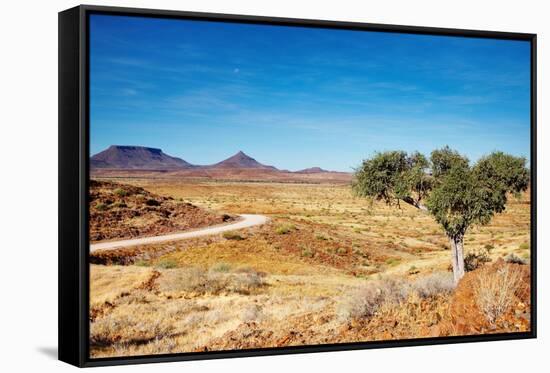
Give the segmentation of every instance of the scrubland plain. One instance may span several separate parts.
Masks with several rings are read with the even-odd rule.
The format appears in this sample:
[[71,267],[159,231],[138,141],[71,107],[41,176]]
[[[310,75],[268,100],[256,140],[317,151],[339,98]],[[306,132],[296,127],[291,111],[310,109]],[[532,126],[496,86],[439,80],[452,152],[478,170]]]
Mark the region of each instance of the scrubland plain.
[[530,328],[529,260],[530,208],[529,192],[518,198],[511,196],[505,212],[495,216],[489,225],[470,228],[465,242],[467,274],[455,288],[450,270],[450,252],[446,236],[430,215],[404,204],[398,209],[384,204],[354,197],[348,184],[323,184],[122,178],[110,180],[120,184],[115,200],[101,206],[101,211],[126,218],[124,201],[137,186],[161,201],[159,209],[166,203],[175,211],[182,211],[178,204],[200,208],[200,216],[232,216],[245,213],[266,215],[271,220],[262,226],[201,238],[91,253],[90,345],[92,357],[101,357],[254,348],[524,331]]

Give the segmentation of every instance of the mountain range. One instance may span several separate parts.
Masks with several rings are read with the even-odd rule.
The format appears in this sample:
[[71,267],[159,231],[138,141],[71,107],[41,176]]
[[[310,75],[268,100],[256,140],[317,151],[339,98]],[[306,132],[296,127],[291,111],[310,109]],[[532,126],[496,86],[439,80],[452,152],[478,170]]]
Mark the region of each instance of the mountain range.
[[297,171],[281,170],[271,165],[265,165],[241,151],[230,157],[217,163],[209,165],[196,165],[179,158],[168,155],[160,149],[141,146],[113,145],[89,158],[92,175],[109,177],[122,176],[148,176],[160,173],[170,177],[188,177],[217,179],[250,180],[293,181],[325,181],[346,182],[351,180],[351,173],[328,171],[319,167],[312,167]]
[[[196,168],[219,169],[256,169],[271,170],[278,171],[276,167],[269,165],[265,165],[241,151],[230,157],[217,163],[210,165],[194,165],[182,159],[168,155],[160,149],[141,146],[113,145],[108,148],[94,155],[90,159],[90,165],[92,169],[103,168],[113,169],[144,170],[176,170]],[[295,172],[305,174],[331,172],[318,167],[311,167]],[[283,170],[286,173],[291,171]]]

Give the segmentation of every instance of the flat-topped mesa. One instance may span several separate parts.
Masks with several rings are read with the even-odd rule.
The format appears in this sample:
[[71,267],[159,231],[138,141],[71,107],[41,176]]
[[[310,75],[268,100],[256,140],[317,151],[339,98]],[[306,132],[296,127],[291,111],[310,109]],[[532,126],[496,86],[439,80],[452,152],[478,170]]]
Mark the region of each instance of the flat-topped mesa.
[[96,154],[90,158],[90,165],[92,169],[102,168],[121,169],[161,170],[169,170],[186,169],[196,167],[182,159],[165,154],[161,149],[141,146],[123,145],[113,145],[103,151]]
[[332,172],[318,167],[310,167],[312,168],[301,169],[303,170],[296,171],[296,173],[305,174],[323,173]]
[[257,169],[274,170],[278,170],[273,166],[265,165],[257,161],[253,158],[249,156],[242,151],[240,151],[232,156],[222,161],[207,167],[212,168],[220,168],[227,169],[231,168],[236,169]]

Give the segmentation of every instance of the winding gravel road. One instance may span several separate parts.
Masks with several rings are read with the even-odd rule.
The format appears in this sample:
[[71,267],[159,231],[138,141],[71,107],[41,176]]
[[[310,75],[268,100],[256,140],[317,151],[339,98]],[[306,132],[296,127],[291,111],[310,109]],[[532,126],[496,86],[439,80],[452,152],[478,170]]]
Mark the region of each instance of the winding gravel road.
[[117,241],[113,241],[93,244],[90,245],[90,252],[98,250],[105,250],[148,244],[192,238],[223,233],[221,232],[236,230],[264,224],[269,220],[266,216],[250,214],[242,214],[239,216],[243,219],[231,224],[207,227],[191,231],[170,234],[158,236],[137,238]]

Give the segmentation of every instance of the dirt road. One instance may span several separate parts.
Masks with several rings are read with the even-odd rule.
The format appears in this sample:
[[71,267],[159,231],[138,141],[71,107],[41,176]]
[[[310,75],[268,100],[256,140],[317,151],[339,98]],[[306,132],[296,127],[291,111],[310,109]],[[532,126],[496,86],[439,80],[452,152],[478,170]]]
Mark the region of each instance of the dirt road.
[[239,216],[243,219],[231,224],[207,227],[196,230],[151,237],[146,237],[131,239],[98,243],[90,245],[90,252],[98,250],[105,250],[140,245],[193,238],[202,236],[218,234],[223,232],[241,229],[261,225],[267,222],[268,218],[262,215],[246,214],[242,214]]

